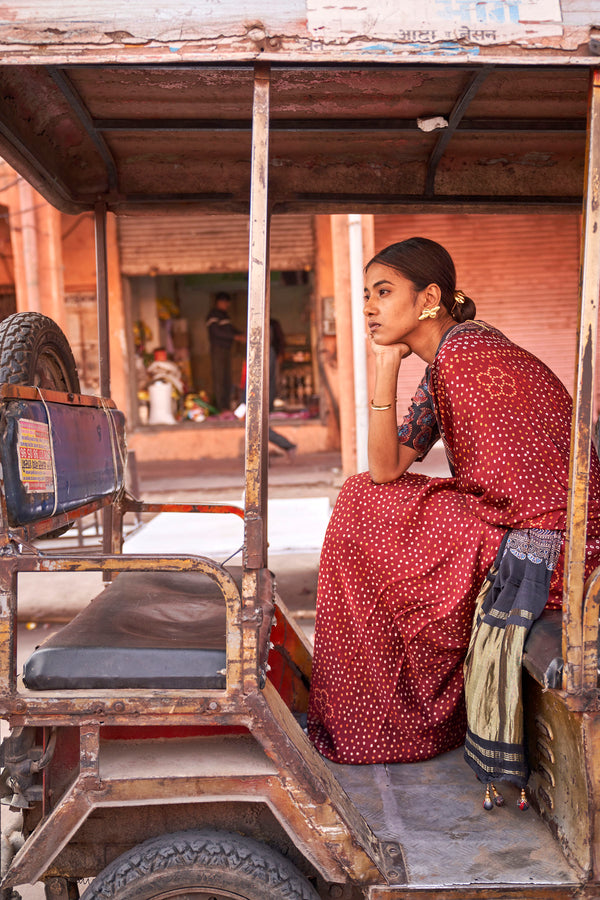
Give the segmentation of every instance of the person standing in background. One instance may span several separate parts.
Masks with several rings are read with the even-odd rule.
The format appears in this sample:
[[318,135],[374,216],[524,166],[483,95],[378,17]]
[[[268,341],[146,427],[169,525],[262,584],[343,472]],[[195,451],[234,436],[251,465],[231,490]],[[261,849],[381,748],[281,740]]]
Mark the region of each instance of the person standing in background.
[[231,348],[235,342],[246,343],[246,335],[233,325],[230,318],[229,311],[231,304],[231,297],[227,292],[221,291],[216,296],[214,305],[208,313],[206,321],[210,344],[212,379],[215,404],[220,411],[230,410],[232,381],[231,374]]
[[[275,399],[277,395],[279,362],[283,357],[285,346],[285,336],[279,320],[270,317],[270,344],[269,367],[269,412],[273,412]],[[286,460],[291,461],[295,456],[297,446],[280,433],[269,427],[268,438],[269,442],[273,444],[283,451]]]

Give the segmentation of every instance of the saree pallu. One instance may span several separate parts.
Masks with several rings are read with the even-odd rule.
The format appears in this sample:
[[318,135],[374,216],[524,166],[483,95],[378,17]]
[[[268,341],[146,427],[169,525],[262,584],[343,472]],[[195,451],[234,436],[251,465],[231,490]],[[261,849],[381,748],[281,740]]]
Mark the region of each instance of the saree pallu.
[[559,531],[528,529],[508,532],[502,542],[496,559],[482,587],[477,601],[472,635],[465,663],[465,688],[468,727],[465,745],[465,759],[483,783],[504,780],[511,781],[523,789],[528,781],[529,773],[525,744],[522,697],[522,659],[525,640],[534,622],[541,614],[547,602],[551,577],[560,555],[564,535]]

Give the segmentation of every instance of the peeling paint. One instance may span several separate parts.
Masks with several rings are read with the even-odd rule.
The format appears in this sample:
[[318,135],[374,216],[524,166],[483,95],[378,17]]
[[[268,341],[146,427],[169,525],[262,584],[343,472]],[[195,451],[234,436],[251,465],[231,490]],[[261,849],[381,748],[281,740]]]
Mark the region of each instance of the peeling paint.
[[186,59],[204,60],[227,59],[283,59],[386,59],[397,54],[440,59],[466,54],[468,58],[477,58],[481,50],[520,53],[523,49],[564,52],[588,45],[592,37],[593,1],[588,12],[579,8],[575,16],[568,1],[549,0],[453,0],[371,0],[368,5],[359,0],[289,0],[284,4],[274,4],[268,0],[200,0],[190,8],[189,0],[173,0],[167,8],[149,8],[145,0],[131,0],[126,4],[114,0],[104,3],[100,12],[72,0],[48,0],[43,4],[25,0],[18,4],[18,15],[11,6],[0,7],[0,55],[7,59],[50,62],[59,57],[62,62],[84,55],[87,60],[126,62],[123,52],[144,49],[146,62],[157,62],[177,54]]

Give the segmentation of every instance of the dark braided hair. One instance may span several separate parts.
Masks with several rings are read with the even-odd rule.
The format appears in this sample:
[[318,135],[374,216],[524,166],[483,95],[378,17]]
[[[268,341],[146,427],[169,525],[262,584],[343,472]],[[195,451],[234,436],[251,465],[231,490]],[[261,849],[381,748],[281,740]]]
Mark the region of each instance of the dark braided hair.
[[410,281],[418,293],[432,283],[437,284],[441,291],[441,301],[449,315],[457,322],[463,322],[475,318],[476,308],[474,301],[456,289],[456,273],[453,261],[447,250],[437,242],[421,237],[414,237],[392,244],[378,252],[366,265],[365,271],[373,264],[377,263],[394,269]]

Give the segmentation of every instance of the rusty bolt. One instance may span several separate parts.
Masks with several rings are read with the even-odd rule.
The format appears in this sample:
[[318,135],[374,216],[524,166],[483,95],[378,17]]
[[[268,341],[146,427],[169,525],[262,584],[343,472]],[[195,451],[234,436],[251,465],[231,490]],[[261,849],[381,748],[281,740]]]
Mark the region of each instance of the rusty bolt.
[[15,709],[18,711],[23,711],[26,709],[26,705],[24,701],[22,700],[18,700],[15,704]]
[[341,885],[337,884],[334,884],[330,886],[329,892],[329,896],[337,900],[343,895],[343,889]]
[[257,43],[265,40],[266,34],[264,28],[260,24],[256,24],[247,30],[247,35],[249,39]]
[[58,895],[61,895],[63,892],[63,885],[60,879],[50,879],[48,885],[51,893]]
[[399,872],[395,869],[389,869],[387,873],[388,877],[391,879],[393,879],[399,876]]
[[125,710],[125,706],[124,702],[120,701],[116,701],[118,702],[115,702],[113,707],[115,712],[122,712]]
[[213,711],[218,710],[219,706],[217,702],[216,701],[212,701],[208,704],[208,708]]

